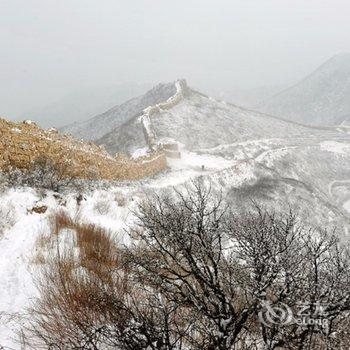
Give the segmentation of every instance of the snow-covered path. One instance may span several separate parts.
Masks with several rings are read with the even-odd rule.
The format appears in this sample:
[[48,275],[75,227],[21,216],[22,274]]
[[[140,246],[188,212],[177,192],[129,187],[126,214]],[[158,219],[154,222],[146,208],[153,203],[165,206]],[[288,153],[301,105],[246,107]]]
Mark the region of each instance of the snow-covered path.
[[172,159],[168,158],[169,171],[165,174],[160,175],[154,179],[150,180],[146,185],[150,188],[162,188],[170,186],[175,186],[193,179],[197,178],[198,176],[209,175],[221,170],[229,168],[236,164],[238,161],[228,160],[220,156],[208,155],[203,155],[181,149],[181,159]]
[[34,192],[27,189],[28,190],[11,191],[6,195],[1,198],[0,204],[2,213],[9,208],[10,210],[9,214],[12,218],[7,217],[7,221],[13,221],[14,225],[5,229],[3,235],[0,239],[0,314],[0,344],[6,348],[19,348],[13,338],[17,320],[12,316],[22,312],[28,305],[30,298],[35,296],[35,289],[33,283],[32,275],[33,269],[30,271],[33,266],[28,263],[31,258],[36,239],[39,233],[47,229],[47,223],[42,215],[36,214],[32,214],[28,215],[27,211],[38,199]]

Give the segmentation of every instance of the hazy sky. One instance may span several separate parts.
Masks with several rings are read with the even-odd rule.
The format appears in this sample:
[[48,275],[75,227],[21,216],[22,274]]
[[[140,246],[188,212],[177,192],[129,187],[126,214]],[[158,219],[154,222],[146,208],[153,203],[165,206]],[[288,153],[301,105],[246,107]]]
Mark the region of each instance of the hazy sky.
[[190,85],[198,87],[216,86],[248,88],[296,81],[335,54],[350,51],[350,0],[341,0],[171,0],[0,0],[0,115],[9,117],[55,100],[72,91],[87,87],[128,82],[157,82],[173,80],[179,77],[186,77]]

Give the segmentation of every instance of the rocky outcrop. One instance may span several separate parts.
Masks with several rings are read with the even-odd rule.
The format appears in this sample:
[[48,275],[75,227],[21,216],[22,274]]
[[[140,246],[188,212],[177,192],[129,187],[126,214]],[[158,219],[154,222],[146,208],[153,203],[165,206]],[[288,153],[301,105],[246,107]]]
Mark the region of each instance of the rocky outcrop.
[[160,152],[154,152],[145,157],[139,158],[135,160],[130,159],[121,155],[114,157],[110,156],[103,148],[91,143],[87,143],[75,139],[71,136],[61,134],[55,130],[46,131],[39,128],[35,123],[28,121],[21,123],[15,123],[0,119],[0,170],[5,171],[14,168],[18,168],[22,170],[28,170],[35,161],[37,159],[43,156],[47,157],[54,163],[58,165],[62,164],[66,165],[67,172],[67,176],[72,176],[78,178],[90,179],[125,180],[135,180],[147,177],[152,176],[166,169],[166,159],[164,153]]

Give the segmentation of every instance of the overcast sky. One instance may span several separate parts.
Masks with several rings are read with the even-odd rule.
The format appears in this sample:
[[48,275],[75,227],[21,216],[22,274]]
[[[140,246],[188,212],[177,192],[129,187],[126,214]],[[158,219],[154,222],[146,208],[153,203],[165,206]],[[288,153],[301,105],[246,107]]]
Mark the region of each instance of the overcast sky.
[[160,82],[185,77],[191,86],[200,87],[215,86],[249,88],[294,82],[310,72],[326,60],[337,53],[350,52],[350,0],[341,0],[171,0],[0,0],[0,115],[8,117],[17,115],[35,106],[45,105],[72,91],[89,87],[109,85],[125,82]]

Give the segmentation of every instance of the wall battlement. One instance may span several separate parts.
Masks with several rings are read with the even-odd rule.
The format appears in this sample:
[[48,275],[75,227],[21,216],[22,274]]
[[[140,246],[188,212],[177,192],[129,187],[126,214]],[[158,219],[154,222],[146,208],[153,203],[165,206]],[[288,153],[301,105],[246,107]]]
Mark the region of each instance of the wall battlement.
[[185,79],[175,81],[176,93],[172,96],[166,101],[152,106],[150,106],[143,110],[143,115],[141,115],[140,119],[144,133],[146,141],[151,151],[155,151],[157,148],[157,144],[156,135],[153,129],[152,124],[151,117],[156,114],[164,110],[168,110],[172,108],[178,104],[183,100],[186,93],[188,87]]

